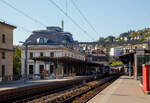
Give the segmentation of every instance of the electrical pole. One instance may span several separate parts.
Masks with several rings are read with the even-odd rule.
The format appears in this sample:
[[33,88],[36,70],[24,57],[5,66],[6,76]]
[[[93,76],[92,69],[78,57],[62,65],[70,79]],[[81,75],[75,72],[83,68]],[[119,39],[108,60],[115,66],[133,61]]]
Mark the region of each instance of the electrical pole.
[[23,76],[24,82],[26,82],[28,78],[27,70],[28,64],[28,43],[30,42],[24,42],[20,41],[19,43],[23,43],[25,46],[25,55],[24,68],[24,72]]
[[28,45],[29,44],[25,43],[25,62],[24,75],[24,79],[25,83],[28,77],[27,74],[27,68],[28,56]]

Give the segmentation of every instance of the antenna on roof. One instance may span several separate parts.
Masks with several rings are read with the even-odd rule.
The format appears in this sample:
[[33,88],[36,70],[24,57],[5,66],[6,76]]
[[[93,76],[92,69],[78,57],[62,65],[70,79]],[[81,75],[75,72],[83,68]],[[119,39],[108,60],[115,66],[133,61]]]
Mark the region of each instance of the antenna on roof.
[[62,27],[62,32],[64,29],[64,23],[63,18],[61,23]]

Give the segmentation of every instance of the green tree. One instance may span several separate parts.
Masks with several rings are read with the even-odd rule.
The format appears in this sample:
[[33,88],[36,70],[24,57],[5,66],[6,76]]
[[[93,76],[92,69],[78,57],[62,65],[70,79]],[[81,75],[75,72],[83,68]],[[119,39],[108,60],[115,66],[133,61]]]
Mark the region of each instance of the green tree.
[[21,51],[19,46],[14,46],[14,51],[15,49],[13,56],[13,74],[16,75],[21,75],[21,71],[20,73],[21,69]]
[[105,39],[109,39],[108,40],[111,44],[114,40],[116,38],[113,36],[109,36]]
[[100,45],[100,49],[104,50],[102,49],[104,49],[103,45]]
[[122,65],[124,63],[121,61],[115,61],[117,62],[112,62],[111,66],[112,65],[113,66],[118,65]]
[[104,37],[100,37],[98,41],[99,42],[105,42],[105,41]]
[[116,61],[114,60],[116,59],[113,58],[109,59],[109,63],[112,64],[112,63]]

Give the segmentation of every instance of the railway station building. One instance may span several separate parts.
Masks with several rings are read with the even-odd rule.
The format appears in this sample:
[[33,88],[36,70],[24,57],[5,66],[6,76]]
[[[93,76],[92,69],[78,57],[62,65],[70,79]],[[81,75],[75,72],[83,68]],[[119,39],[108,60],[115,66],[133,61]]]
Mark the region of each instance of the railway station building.
[[[60,27],[47,27],[47,29],[45,30],[40,30],[34,31],[26,41],[26,42],[28,45],[28,59],[27,74],[30,75],[39,75],[43,73],[43,71],[45,71],[47,75],[62,75],[60,76],[76,75],[85,74],[85,71],[87,71],[80,68],[85,68],[85,64],[89,64],[87,63],[85,63],[85,55],[82,50],[79,46],[77,42],[73,40],[72,34],[68,32],[64,32]],[[21,64],[22,68],[21,71],[22,75],[24,75],[25,65],[25,45],[22,45],[21,52]],[[90,63],[89,66],[91,65]]]

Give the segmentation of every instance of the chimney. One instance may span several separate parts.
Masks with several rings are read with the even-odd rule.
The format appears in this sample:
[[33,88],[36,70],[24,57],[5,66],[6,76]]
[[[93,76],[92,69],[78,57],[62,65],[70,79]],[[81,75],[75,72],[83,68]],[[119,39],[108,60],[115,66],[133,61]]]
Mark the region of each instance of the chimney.
[[62,28],[62,32],[64,29],[64,21],[62,19],[62,24],[61,22]]

